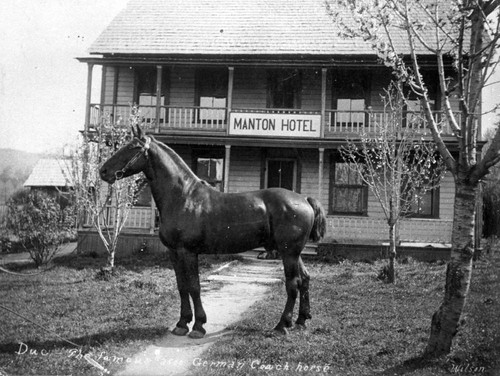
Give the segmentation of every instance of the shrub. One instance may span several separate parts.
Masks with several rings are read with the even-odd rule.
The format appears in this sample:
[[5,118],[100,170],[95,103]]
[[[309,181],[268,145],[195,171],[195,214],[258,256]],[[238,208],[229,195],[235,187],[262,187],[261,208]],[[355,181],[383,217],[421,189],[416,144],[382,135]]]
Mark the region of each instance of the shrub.
[[49,262],[60,248],[64,239],[65,235],[71,226],[68,222],[56,198],[44,192],[33,191],[14,200],[9,201],[8,206],[7,227],[13,231],[19,238],[21,243],[26,251],[28,251],[36,266],[40,266]]

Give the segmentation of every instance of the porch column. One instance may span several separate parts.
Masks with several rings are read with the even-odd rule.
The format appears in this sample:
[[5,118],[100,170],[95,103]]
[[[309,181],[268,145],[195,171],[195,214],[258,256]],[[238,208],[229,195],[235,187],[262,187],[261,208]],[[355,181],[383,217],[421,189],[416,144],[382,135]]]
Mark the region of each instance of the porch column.
[[162,87],[161,89],[162,79],[162,66],[159,65],[155,68],[157,68],[156,92],[156,113],[155,132],[159,134],[160,126],[161,103],[161,95]]
[[88,63],[88,70],[87,83],[86,104],[85,120],[84,129],[85,133],[88,132],[90,123],[90,106],[91,98],[92,78],[93,68],[94,64],[92,63]]
[[105,103],[106,85],[107,66],[105,65],[102,66],[101,84],[100,103],[100,112],[102,112],[104,108]]
[[325,133],[326,121],[326,86],[327,70],[326,68],[322,68],[321,85],[321,123],[320,138],[324,138]]
[[[112,110],[110,115],[113,124],[117,124],[118,119],[116,117],[118,98],[119,73],[120,68],[119,66],[115,66],[113,72],[114,70],[113,82],[112,103]],[[124,119],[126,123],[128,119]]]
[[151,195],[150,206],[150,226],[149,230],[150,234],[154,234],[155,228],[155,218],[156,216],[155,203],[152,196]]
[[223,191],[227,193],[228,191],[229,193],[229,175],[230,165],[231,145],[225,145],[225,149],[224,170],[224,182]]
[[[228,85],[227,102],[226,123],[227,124],[226,131],[227,135],[229,132],[229,119],[232,108],[233,85],[234,81],[234,67],[228,67]],[[229,146],[230,148],[230,145],[225,146]],[[227,148],[226,151],[227,153]]]
[[319,148],[319,157],[318,184],[318,200],[322,201],[322,195],[323,179],[324,159],[324,153],[325,149],[323,148]]

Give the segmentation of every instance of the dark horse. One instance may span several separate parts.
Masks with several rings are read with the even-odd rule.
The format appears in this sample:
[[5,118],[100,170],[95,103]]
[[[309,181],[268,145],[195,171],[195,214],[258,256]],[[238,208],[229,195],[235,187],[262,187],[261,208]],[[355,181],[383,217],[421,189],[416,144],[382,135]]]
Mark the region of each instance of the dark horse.
[[292,316],[296,298],[300,291],[300,302],[297,326],[305,326],[306,319],[310,319],[309,288],[309,276],[300,255],[308,240],[319,241],[325,234],[325,215],[320,203],[312,198],[306,198],[294,192],[279,188],[274,188],[244,193],[223,193],[216,190],[195,175],[186,164],[171,148],[144,134],[138,126],[136,132],[132,129],[134,137],[130,143],[116,152],[100,169],[100,177],[111,185],[116,180],[141,172],[147,177],[157,207],[160,213],[160,223],[159,236],[163,244],[168,248],[175,272],[181,302],[180,319],[172,332],[177,335],[186,335],[189,331],[188,324],[193,318],[189,297],[194,301],[195,321],[189,337],[202,338],[206,332],[202,325],[206,323],[206,315],[201,302],[198,263],[198,254],[217,254],[238,253],[263,246],[267,251],[277,250],[283,261],[286,280],[287,301],[281,318],[274,330],[286,334],[287,328],[292,326]]

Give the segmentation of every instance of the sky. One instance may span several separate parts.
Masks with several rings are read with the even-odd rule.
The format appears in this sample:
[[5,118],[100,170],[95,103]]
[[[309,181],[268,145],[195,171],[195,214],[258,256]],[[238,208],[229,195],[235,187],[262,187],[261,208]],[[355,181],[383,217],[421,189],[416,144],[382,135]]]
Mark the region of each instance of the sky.
[[[10,148],[36,152],[60,153],[64,144],[74,142],[84,123],[87,74],[87,65],[77,61],[76,57],[87,56],[90,45],[126,4],[128,0],[0,0],[0,148]],[[99,83],[100,66],[94,68],[94,83]],[[93,98],[98,98],[99,90],[93,90]]]
[[[0,148],[11,148],[29,151],[56,154],[62,152],[63,145],[74,142],[84,123],[87,74],[87,64],[77,62],[76,57],[86,56],[88,48],[119,11],[125,7],[127,0],[0,0]],[[490,108],[495,101],[500,101],[500,84],[488,88],[485,97],[487,104],[484,108]],[[98,102],[100,66],[95,66],[94,71],[92,100]],[[486,123],[492,123],[496,117],[490,113]]]

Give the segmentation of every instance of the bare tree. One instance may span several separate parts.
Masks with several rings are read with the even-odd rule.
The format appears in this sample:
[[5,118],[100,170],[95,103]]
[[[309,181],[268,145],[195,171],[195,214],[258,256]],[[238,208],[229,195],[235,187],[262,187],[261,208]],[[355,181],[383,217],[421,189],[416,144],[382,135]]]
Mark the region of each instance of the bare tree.
[[[359,175],[380,203],[383,212],[388,225],[389,237],[389,262],[387,270],[387,280],[391,283],[395,283],[395,263],[399,238],[399,230],[401,219],[417,213],[426,192],[438,186],[445,171],[444,166],[438,156],[435,144],[426,140],[422,137],[420,117],[415,113],[408,117],[404,110],[405,105],[402,87],[399,83],[393,83],[383,96],[384,112],[373,121],[376,131],[369,134],[361,132],[359,140],[349,140],[346,146],[341,149],[341,154],[350,167]],[[404,127],[402,123],[404,118],[408,120]]]
[[[476,210],[480,181],[500,159],[500,131],[497,131],[482,159],[478,158],[478,137],[481,112],[480,102],[482,89],[487,85],[498,62],[496,51],[500,37],[499,7],[500,0],[451,0],[447,2],[436,0],[381,0],[377,1],[359,0],[353,1],[347,0],[327,1],[326,6],[335,17],[342,35],[354,38],[361,38],[371,44],[383,62],[392,68],[396,75],[406,82],[418,97],[426,119],[426,123],[441,156],[455,182],[454,216],[452,234],[451,259],[447,266],[444,300],[433,316],[430,336],[425,352],[426,356],[438,356],[449,352],[458,327],[470,285],[475,241],[474,235]],[[438,75],[443,116],[434,117],[428,87],[423,77],[421,61],[432,56]],[[442,121],[446,121],[452,129],[458,148],[458,153],[453,153],[443,139],[441,133]],[[458,114],[453,111],[453,97],[458,98]]]
[[[98,172],[103,163],[118,149],[129,141],[129,128],[111,123],[109,114],[104,114],[97,129],[84,135],[83,141],[80,147],[73,156],[73,181],[75,200],[76,205],[79,211],[79,217],[83,224],[91,225],[97,232],[108,254],[106,271],[112,271],[115,264],[115,256],[119,237],[124,227],[140,187],[140,179],[132,177],[117,180],[113,185],[106,184],[100,177]],[[137,107],[132,107],[129,122],[131,126],[135,126],[139,120],[139,112]]]

